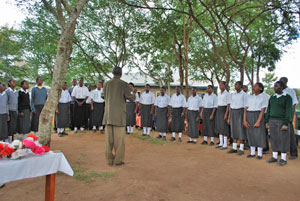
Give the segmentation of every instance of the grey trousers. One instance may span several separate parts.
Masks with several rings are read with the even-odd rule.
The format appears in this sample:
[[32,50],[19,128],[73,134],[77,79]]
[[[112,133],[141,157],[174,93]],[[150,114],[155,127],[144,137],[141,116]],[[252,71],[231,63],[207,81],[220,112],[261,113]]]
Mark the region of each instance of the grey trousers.
[[[124,162],[125,152],[125,127],[116,126],[112,125],[106,125],[106,149],[105,154],[108,164],[119,164],[123,162]],[[114,149],[114,153],[113,155],[113,151]]]

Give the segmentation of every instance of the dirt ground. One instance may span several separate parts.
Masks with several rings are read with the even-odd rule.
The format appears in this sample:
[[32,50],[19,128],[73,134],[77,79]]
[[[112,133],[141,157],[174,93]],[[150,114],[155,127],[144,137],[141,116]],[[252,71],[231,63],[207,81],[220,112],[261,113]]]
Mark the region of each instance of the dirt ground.
[[[69,132],[69,136],[60,138],[53,134],[51,149],[62,151],[75,171],[75,177],[58,174],[56,178],[56,201],[169,201],[227,201],[231,200],[268,201],[293,201],[300,200],[300,159],[289,161],[287,166],[280,167],[275,164],[267,164],[266,160],[272,155],[264,155],[263,160],[249,159],[245,157],[249,152],[248,150],[244,156],[231,155],[213,147],[196,144],[186,144],[187,137],[183,138],[185,142],[163,142],[154,138],[157,134],[153,132],[151,138],[144,139],[138,136],[138,132],[133,136],[126,136],[126,165],[121,167],[110,167],[106,165],[104,153],[105,135],[95,134],[91,132],[75,134]],[[0,201],[40,201],[44,200],[45,177],[29,179],[8,183],[5,188],[0,189]],[[168,134],[168,138],[172,137]]]

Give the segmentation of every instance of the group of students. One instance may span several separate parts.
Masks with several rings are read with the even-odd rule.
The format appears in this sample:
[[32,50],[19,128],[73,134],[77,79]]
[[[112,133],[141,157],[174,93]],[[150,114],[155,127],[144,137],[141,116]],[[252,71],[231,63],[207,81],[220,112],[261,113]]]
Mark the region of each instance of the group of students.
[[[199,126],[201,118],[202,120],[202,134],[204,137],[203,145],[207,145],[214,146],[214,138],[219,136],[219,142],[216,147],[221,150],[227,149],[229,139],[233,140],[232,149],[227,152],[231,154],[243,155],[246,143],[250,148],[250,154],[246,157],[251,158],[256,157],[258,160],[263,158],[263,150],[269,147],[268,136],[270,134],[270,139],[272,151],[272,157],[266,162],[271,163],[278,162],[278,165],[282,166],[287,164],[287,153],[290,152],[290,159],[294,159],[298,157],[298,149],[292,121],[295,113],[295,108],[298,103],[295,91],[287,86],[288,79],[284,76],[274,84],[274,93],[271,97],[265,93],[263,84],[258,82],[253,87],[251,96],[247,94],[245,86],[239,80],[235,84],[235,92],[230,94],[225,81],[219,83],[220,92],[218,96],[214,94],[212,85],[208,85],[206,92],[203,99],[197,95],[197,89],[192,87],[192,94],[187,100],[181,92],[180,86],[176,88],[176,93],[170,98],[166,93],[166,87],[161,87],[159,96],[155,99],[155,95],[150,90],[150,85],[145,85],[145,91],[132,102],[127,101],[127,132],[133,132],[134,121],[137,111],[141,118],[141,125],[143,128],[143,136],[149,136],[153,125],[153,119],[156,118],[156,131],[159,132],[158,138],[166,140],[166,135],[169,129],[168,123],[170,117],[172,137],[169,141],[176,141],[176,133],[178,133],[178,141],[182,142],[182,133],[185,127],[185,119],[187,122],[187,134],[189,139],[186,143],[196,144],[199,137]],[[129,83],[132,93],[136,93],[133,83]],[[280,153],[281,159],[277,160]],[[208,143],[208,137],[210,137],[210,143]]]

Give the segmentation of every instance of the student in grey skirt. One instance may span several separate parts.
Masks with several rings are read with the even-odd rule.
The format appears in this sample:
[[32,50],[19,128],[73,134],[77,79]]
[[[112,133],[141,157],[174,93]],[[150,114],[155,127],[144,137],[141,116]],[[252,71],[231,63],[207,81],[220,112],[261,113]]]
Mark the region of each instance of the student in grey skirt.
[[282,81],[277,81],[274,86],[275,94],[270,97],[267,111],[266,116],[266,122],[267,122],[266,126],[270,131],[270,137],[272,152],[273,150],[272,156],[273,157],[266,161],[269,163],[274,163],[278,161],[278,152],[281,152],[281,159],[277,164],[281,166],[288,164],[286,158],[287,154],[290,150],[290,140],[289,129],[291,120],[292,108],[292,98],[287,93],[283,92],[284,84]]
[[68,91],[66,82],[65,81],[62,87],[61,98],[60,96],[59,102],[57,106],[56,113],[56,123],[58,135],[59,137],[63,137],[63,135],[66,135],[64,131],[64,129],[68,127],[69,126],[70,112],[70,107],[71,97]]
[[133,83],[131,81],[129,84],[130,91],[131,89],[131,94],[135,94],[136,98],[135,97],[135,101],[132,101],[126,100],[126,133],[129,134],[133,134],[133,130],[135,125],[136,125],[136,116],[138,109],[139,101],[139,97],[136,89],[135,88]]
[[18,127],[17,125],[18,138],[22,137],[19,135],[23,134],[23,139],[26,138],[26,134],[30,133],[31,129],[31,119],[30,121],[31,112],[30,101],[28,87],[29,89],[29,85],[27,81],[23,80],[21,83],[21,89],[19,90],[18,103]]
[[265,124],[264,115],[266,109],[268,105],[268,101],[264,96],[263,92],[264,88],[262,84],[258,82],[254,85],[253,90],[254,95],[248,96],[246,106],[244,110],[244,124],[248,138],[249,143],[250,147],[250,154],[246,157],[251,158],[256,156],[256,147],[258,151],[257,159],[262,159],[263,150],[266,146]]
[[9,118],[8,101],[8,96],[6,92],[5,93],[6,85],[0,82],[0,141],[3,141],[8,142],[8,124]]
[[14,134],[16,134],[17,128],[18,107],[18,96],[19,94],[17,90],[15,89],[16,85],[17,85],[15,80],[12,79],[8,81],[9,88],[6,91],[6,92],[8,96],[8,101],[9,115],[10,119],[8,123],[8,141],[11,143],[13,140]]

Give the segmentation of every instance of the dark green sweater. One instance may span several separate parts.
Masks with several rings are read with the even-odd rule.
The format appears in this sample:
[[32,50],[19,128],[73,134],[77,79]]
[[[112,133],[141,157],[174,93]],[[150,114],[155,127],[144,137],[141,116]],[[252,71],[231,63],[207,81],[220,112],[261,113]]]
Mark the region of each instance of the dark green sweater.
[[269,103],[266,115],[266,122],[268,123],[270,119],[278,120],[282,120],[283,121],[283,125],[287,125],[289,124],[291,120],[292,108],[292,98],[288,95],[282,95],[282,96],[278,98],[274,95],[273,94],[269,100]]

